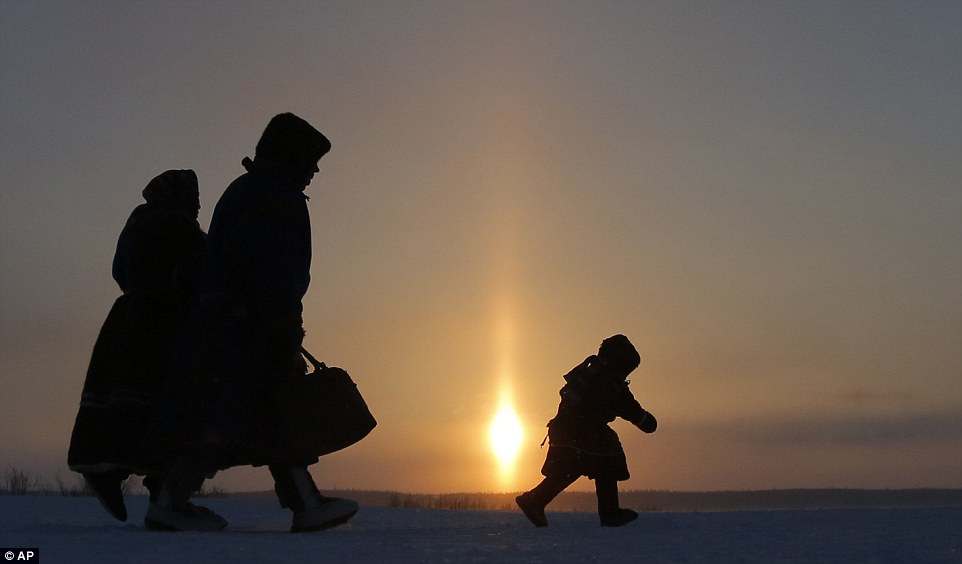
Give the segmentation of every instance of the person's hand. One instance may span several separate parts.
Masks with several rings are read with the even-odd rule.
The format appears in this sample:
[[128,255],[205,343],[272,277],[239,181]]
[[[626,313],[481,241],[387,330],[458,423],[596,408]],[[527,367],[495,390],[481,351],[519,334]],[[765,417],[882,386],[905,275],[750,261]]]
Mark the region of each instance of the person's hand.
[[657,421],[655,417],[649,412],[645,411],[644,416],[636,425],[639,429],[646,433],[652,433],[656,431],[657,425]]

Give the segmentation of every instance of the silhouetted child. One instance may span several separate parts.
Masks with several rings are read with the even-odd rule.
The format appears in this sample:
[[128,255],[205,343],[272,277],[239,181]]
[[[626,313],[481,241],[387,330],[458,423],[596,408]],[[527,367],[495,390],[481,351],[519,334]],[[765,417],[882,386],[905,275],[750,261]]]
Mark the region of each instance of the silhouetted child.
[[657,420],[637,402],[628,387],[627,377],[640,363],[640,355],[625,335],[615,335],[603,341],[597,355],[592,355],[565,375],[566,383],[560,392],[561,400],[556,417],[548,423],[549,450],[541,473],[546,477],[538,486],[516,498],[516,502],[530,521],[537,527],[546,527],[545,506],[582,475],[595,481],[598,509],[601,525],[611,527],[622,526],[636,519],[638,515],[634,510],[619,508],[617,482],[630,478],[624,451],[617,435],[608,425],[617,417],[627,420],[646,433],[655,432]]

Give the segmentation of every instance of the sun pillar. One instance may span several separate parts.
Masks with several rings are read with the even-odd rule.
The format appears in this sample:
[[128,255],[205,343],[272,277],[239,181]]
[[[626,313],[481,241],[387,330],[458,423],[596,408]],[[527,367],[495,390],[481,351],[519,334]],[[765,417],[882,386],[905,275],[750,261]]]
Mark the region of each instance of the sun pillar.
[[489,441],[496,459],[499,485],[503,491],[509,490],[513,485],[515,470],[515,464],[523,436],[523,430],[515,408],[512,384],[514,376],[514,343],[516,342],[514,318],[510,301],[504,298],[496,323],[498,394],[497,408],[489,428]]

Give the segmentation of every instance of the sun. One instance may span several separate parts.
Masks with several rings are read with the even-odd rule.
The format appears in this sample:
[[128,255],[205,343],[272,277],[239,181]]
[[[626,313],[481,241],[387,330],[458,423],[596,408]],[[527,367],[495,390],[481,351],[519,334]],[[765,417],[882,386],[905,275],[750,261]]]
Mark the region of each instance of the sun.
[[493,419],[489,429],[489,439],[496,458],[503,469],[511,468],[519,452],[523,434],[520,421],[510,404],[505,403],[501,406]]

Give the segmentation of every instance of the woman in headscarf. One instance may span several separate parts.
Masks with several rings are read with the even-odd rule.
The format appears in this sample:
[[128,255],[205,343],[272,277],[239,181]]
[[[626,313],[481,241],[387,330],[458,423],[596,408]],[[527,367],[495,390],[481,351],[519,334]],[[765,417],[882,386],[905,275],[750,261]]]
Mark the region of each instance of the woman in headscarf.
[[114,303],[96,341],[87,373],[68,453],[68,466],[80,473],[111,515],[124,522],[127,516],[120,484],[131,474],[145,475],[144,484],[154,497],[163,479],[163,464],[156,452],[144,442],[159,391],[163,389],[172,355],[188,314],[197,299],[199,271],[205,243],[205,235],[197,221],[200,206],[197,176],[193,170],[169,170],[152,179],[142,192],[145,202],[134,209],[120,235],[112,265],[112,274],[123,293]]

